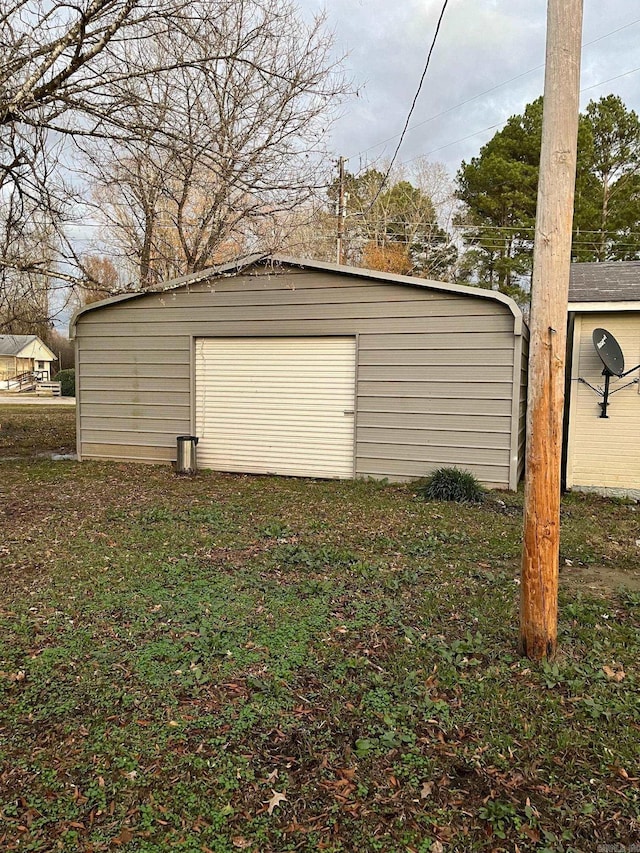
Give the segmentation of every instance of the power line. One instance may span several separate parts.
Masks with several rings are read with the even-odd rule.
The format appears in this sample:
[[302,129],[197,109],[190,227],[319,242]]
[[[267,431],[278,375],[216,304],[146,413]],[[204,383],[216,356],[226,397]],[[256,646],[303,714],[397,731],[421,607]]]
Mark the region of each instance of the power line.
[[[497,123],[450,142],[409,159],[401,162],[402,165],[413,162],[421,157],[425,157],[456,144],[457,144],[492,129],[503,127],[509,120],[510,116]],[[582,93],[606,84],[613,81],[640,71],[640,66],[587,87],[583,87],[580,91]]]
[[[544,62],[526,71],[520,73],[495,85],[424,120],[410,126],[407,130],[413,130],[474,101],[483,96],[489,94],[506,85],[544,68]],[[585,48],[605,39],[639,23],[640,18],[634,20],[588,42],[583,43],[582,47]],[[395,134],[351,156],[346,159],[354,159],[397,138],[399,134]],[[619,78],[615,77],[596,85],[601,85]]]
[[[455,230],[464,233],[476,232],[487,235],[485,239],[491,239],[491,232],[507,232],[507,234],[519,235],[530,234],[534,232],[534,226],[502,226],[490,224],[462,224],[455,226]],[[588,246],[597,239],[588,237],[596,234],[598,238],[605,237],[613,238],[621,236],[629,240],[637,236],[640,242],[640,231],[624,231],[623,233],[613,230],[584,229],[576,227],[573,232],[575,236],[583,238],[580,242]],[[443,227],[438,221],[426,220],[383,219],[383,224],[387,226],[403,226],[407,228],[439,228]],[[79,228],[100,228],[107,232],[116,226],[103,225],[98,223],[69,223],[70,227]],[[361,231],[368,230],[375,233],[375,225],[360,220],[356,227]],[[625,243],[616,245],[634,245]],[[311,221],[302,224],[310,225]],[[524,240],[530,237],[523,237]]]
[[581,93],[598,87],[630,75],[639,71],[640,71],[640,66],[631,70],[607,79],[598,83],[592,85],[588,87],[585,87],[580,90]]
[[444,0],[436,26],[434,34],[420,80],[397,145],[388,168],[386,172],[375,196],[370,205],[369,209],[371,209],[375,203],[386,183],[405,136],[414,110],[424,82],[443,19],[449,0]]

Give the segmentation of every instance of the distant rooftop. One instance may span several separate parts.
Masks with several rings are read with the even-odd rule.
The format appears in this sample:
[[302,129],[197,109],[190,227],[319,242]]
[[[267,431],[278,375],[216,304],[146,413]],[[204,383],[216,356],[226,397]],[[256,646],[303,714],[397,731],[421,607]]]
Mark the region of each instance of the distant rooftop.
[[640,261],[615,261],[617,262],[572,263],[571,268],[569,294],[569,302],[603,302],[640,301]]
[[13,356],[19,353],[30,343],[38,339],[36,335],[16,335],[10,334],[8,335],[0,335],[0,355],[6,355]]

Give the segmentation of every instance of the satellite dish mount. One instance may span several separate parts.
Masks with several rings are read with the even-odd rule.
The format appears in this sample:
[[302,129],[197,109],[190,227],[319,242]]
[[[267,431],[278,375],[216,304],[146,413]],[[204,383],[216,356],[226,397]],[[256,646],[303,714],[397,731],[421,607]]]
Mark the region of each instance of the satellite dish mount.
[[638,383],[638,378],[610,392],[610,383],[611,377],[622,378],[632,373],[640,368],[640,364],[625,372],[624,367],[624,357],[620,346],[614,336],[603,328],[597,328],[593,331],[592,338],[594,347],[603,365],[602,374],[605,378],[604,390],[595,387],[582,378],[578,380],[589,387],[604,399],[599,404],[601,408],[600,418],[608,418],[609,396],[625,388]]

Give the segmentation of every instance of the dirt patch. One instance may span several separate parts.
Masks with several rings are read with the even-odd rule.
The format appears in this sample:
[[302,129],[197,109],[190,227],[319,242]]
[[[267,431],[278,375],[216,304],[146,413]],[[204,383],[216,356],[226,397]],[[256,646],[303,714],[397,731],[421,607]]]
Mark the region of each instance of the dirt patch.
[[640,591],[640,570],[624,570],[604,565],[593,565],[584,566],[560,566],[560,582],[561,586],[569,587],[578,591],[603,594],[610,594],[621,588],[636,592]]

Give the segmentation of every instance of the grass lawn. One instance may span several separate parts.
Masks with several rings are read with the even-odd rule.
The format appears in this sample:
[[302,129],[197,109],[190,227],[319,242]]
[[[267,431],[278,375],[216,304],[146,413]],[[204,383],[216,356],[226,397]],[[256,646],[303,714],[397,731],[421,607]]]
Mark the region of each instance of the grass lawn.
[[7,405],[0,404],[0,458],[9,456],[16,457],[31,457],[38,453],[46,454],[55,453],[75,453],[75,425],[76,411],[74,406],[63,407],[44,404],[39,405],[35,404],[23,405],[11,403]]
[[[521,495],[494,494],[480,508],[419,502],[410,488],[367,482],[329,482],[202,473],[193,479],[177,478],[169,468],[25,459],[0,462],[2,531],[0,546],[0,850],[224,853],[461,851],[597,851],[640,842],[640,750],[638,545],[640,512],[634,505],[579,496],[564,499],[559,656],[555,664],[535,665],[516,655]],[[46,417],[63,433],[73,427],[68,412],[50,409]],[[4,445],[0,456],[21,456],[21,448]]]

